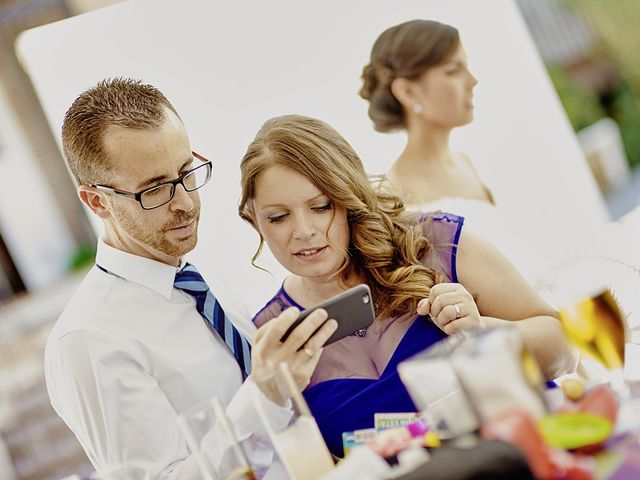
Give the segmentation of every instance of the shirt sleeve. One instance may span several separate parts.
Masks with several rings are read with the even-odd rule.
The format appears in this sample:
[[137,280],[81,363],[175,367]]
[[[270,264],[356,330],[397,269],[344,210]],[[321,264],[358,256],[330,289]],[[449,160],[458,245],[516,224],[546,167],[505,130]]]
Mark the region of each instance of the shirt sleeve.
[[[75,434],[96,469],[103,469],[125,464],[140,466],[150,473],[151,479],[172,480],[201,479],[196,454],[189,454],[186,443],[178,428],[176,411],[151,373],[142,349],[132,342],[92,332],[70,332],[58,339],[46,356],[45,365],[47,386],[53,407]],[[266,432],[250,397],[259,393],[254,383],[248,380],[237,392],[226,408],[234,429],[259,477],[266,472],[273,460],[273,451]],[[215,428],[205,436],[206,453],[217,465],[229,457],[225,455],[224,431]],[[283,422],[288,421],[289,410],[273,404],[268,413]]]

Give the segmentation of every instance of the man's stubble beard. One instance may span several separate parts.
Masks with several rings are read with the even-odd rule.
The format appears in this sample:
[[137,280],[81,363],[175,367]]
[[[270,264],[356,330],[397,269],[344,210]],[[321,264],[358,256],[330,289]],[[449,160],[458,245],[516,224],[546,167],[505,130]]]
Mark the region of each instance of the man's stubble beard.
[[[195,248],[198,238],[198,226],[200,214],[200,206],[190,212],[179,212],[175,214],[171,220],[167,222],[157,231],[151,231],[139,222],[137,222],[131,217],[127,211],[114,205],[112,213],[116,221],[125,232],[139,243],[152,248],[170,257],[181,257]],[[185,223],[193,219],[196,222],[194,234],[183,240],[173,241],[168,238],[167,231],[172,228]]]

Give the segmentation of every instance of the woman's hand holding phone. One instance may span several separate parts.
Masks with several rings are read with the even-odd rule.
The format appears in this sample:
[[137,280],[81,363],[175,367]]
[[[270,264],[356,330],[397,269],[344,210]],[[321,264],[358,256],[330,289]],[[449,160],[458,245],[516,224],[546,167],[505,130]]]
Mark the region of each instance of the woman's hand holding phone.
[[[256,334],[252,351],[252,376],[258,378],[283,361],[288,363],[297,385],[302,390],[307,386],[318,362],[324,345],[340,339],[358,330],[365,331],[367,327],[373,323],[375,317],[370,290],[365,284],[360,284],[324,301],[318,305],[303,312],[292,306],[260,328]],[[270,392],[264,392],[272,398]]]
[[284,342],[299,322],[302,322],[307,316],[317,309],[325,309],[329,316],[338,322],[338,328],[331,337],[327,340],[326,345],[339,340],[358,331],[364,332],[375,321],[375,314],[370,289],[366,284],[359,284],[332,297],[311,308],[307,309],[300,313],[297,321],[293,323],[280,340]]
[[[287,362],[298,387],[302,390],[308,385],[311,376],[320,358],[323,346],[339,326],[334,319],[327,320],[327,312],[322,309],[317,309],[312,312],[298,325],[291,332],[284,342],[280,340],[289,329],[298,319],[300,312],[296,307],[290,307],[275,318],[263,325],[256,333],[252,350],[252,376],[260,377],[282,362]],[[264,391],[265,395],[272,397],[269,392]]]

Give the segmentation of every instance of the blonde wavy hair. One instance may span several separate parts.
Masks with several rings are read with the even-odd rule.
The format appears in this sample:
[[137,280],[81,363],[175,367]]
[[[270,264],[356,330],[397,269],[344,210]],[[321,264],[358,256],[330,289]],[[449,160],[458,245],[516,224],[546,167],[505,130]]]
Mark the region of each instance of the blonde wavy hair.
[[330,199],[334,206],[345,208],[350,232],[350,242],[342,265],[336,274],[345,285],[353,272],[363,277],[371,289],[378,315],[384,318],[415,310],[418,301],[428,295],[433,285],[444,281],[443,274],[423,265],[421,261],[431,247],[422,230],[422,225],[415,214],[406,214],[402,199],[380,187],[380,182],[369,178],[360,159],[349,143],[333,128],[320,120],[299,115],[286,115],[267,120],[249,146],[241,162],[241,178],[242,194],[239,206],[239,215],[256,229],[260,236],[260,244],[252,260],[257,258],[264,244],[264,240],[257,226],[253,204],[257,179],[262,172],[274,165],[284,166],[307,178]]

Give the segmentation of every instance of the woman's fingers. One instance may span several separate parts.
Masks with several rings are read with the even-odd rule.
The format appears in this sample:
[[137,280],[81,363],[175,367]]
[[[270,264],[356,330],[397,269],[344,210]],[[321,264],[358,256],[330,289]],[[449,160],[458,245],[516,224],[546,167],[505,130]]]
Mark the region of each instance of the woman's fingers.
[[[471,297],[457,291],[443,293],[432,299],[429,300],[431,305],[430,310],[431,315],[437,317],[446,309],[451,306],[458,304],[462,304],[471,301],[473,301]],[[455,313],[452,318],[455,318]]]
[[[327,312],[321,308],[312,312],[298,324],[296,325],[300,312],[297,308],[289,308],[260,328],[255,336],[252,359],[252,374],[258,378],[272,370],[275,366],[282,362],[287,363],[296,382],[301,389],[307,386],[312,374],[320,358],[323,346],[338,327],[337,321],[333,319],[327,320]],[[284,334],[295,325],[286,339],[281,341]]]
[[435,324],[445,332],[450,335],[460,331],[483,326],[476,304],[472,296],[462,285],[455,283],[436,284],[431,290],[428,301],[429,308],[429,312]]
[[461,290],[461,289],[466,291],[462,285],[458,283],[441,283],[435,285],[431,287],[429,296],[429,300],[432,302],[438,296],[445,293],[453,292]]
[[331,335],[337,330],[338,325],[337,321],[333,319],[328,319],[320,328],[320,329],[307,340],[303,347],[303,351],[304,349],[309,355],[309,352],[316,352],[322,349],[322,348]]
[[[293,352],[297,351],[305,345],[319,328],[323,326],[326,323],[328,315],[324,309],[316,309],[310,314],[298,325],[293,329],[288,338],[284,341],[284,345],[288,350]],[[337,327],[334,320],[333,324]],[[324,340],[328,339],[329,335]]]
[[[438,315],[432,315],[433,321],[442,329],[452,322],[461,318],[462,314],[459,304],[452,304],[448,305],[441,309]],[[455,305],[459,306],[457,311],[455,306]],[[460,311],[460,316],[458,315],[458,311]]]
[[[327,322],[327,312],[322,309],[315,310],[293,328],[285,341],[280,341],[286,332],[296,323],[300,312],[297,308],[291,307],[259,329],[255,337],[255,347],[264,358],[276,356],[276,360],[281,361],[288,355],[298,351],[313,338],[312,347],[316,350],[322,347],[326,341],[337,328],[337,321]],[[281,350],[281,355],[275,354]]]
[[470,317],[466,317],[451,322],[445,325],[442,329],[447,335],[452,335],[458,333],[462,331],[467,330],[479,327]]
[[282,347],[281,337],[298,318],[300,311],[294,307],[290,307],[258,329],[254,338],[254,342],[252,352],[252,371],[261,365],[272,364],[276,364],[283,359],[279,352]]
[[430,303],[429,298],[422,298],[424,299],[420,300],[417,306],[417,313],[424,316],[430,313]]
[[416,311],[420,315],[425,315],[430,314],[434,317],[439,315],[443,307],[450,303],[455,303],[463,301],[464,296],[468,295],[470,299],[471,297],[463,286],[457,283],[441,283],[431,287],[429,296],[420,300],[418,303]]
[[275,339],[279,340],[298,318],[300,314],[300,310],[295,307],[289,307],[276,317],[264,325],[259,331],[265,328],[265,332],[264,335],[269,337],[269,341],[273,341]]

